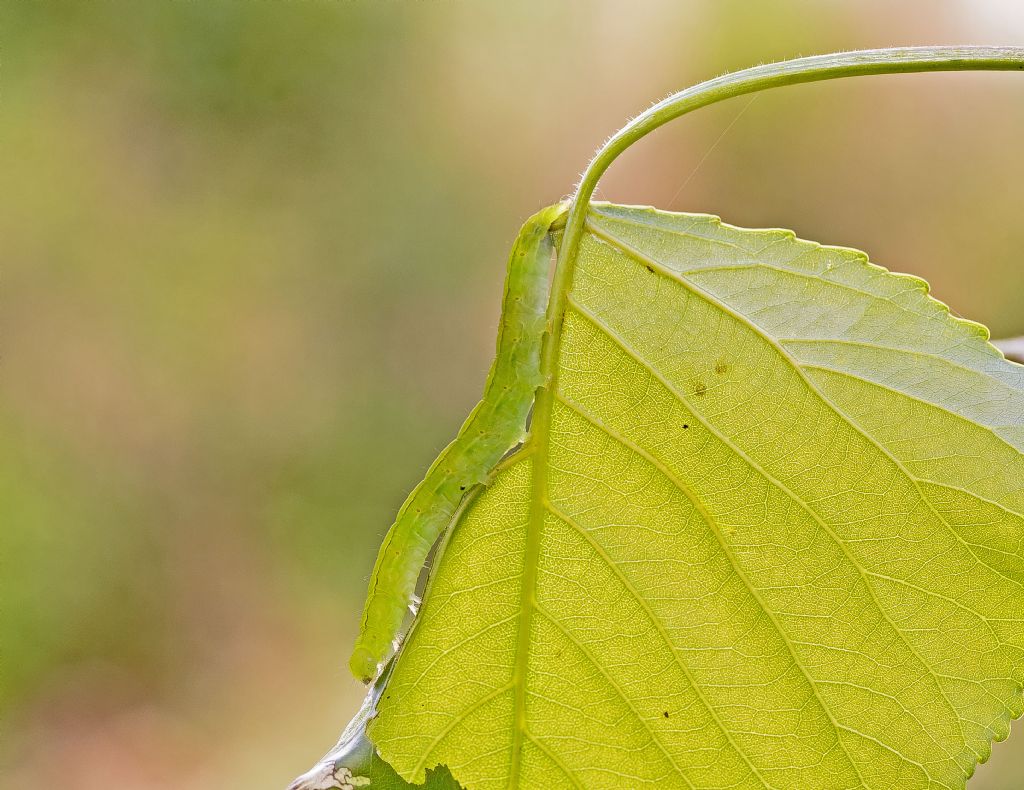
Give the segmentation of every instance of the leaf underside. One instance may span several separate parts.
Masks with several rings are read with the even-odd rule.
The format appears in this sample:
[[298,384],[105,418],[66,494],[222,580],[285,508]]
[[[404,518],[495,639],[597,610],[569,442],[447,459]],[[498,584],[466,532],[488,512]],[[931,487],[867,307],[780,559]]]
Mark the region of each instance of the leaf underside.
[[1024,709],[1024,368],[1002,359],[979,325],[953,318],[919,280],[874,267],[861,252],[803,242],[784,230],[738,230],[712,217],[594,204],[575,264],[561,334],[549,431],[534,434],[455,524],[435,568],[421,613],[398,658],[369,731],[382,757],[410,782],[423,782],[426,769],[443,764],[469,790],[517,787],[815,788],[959,788]]

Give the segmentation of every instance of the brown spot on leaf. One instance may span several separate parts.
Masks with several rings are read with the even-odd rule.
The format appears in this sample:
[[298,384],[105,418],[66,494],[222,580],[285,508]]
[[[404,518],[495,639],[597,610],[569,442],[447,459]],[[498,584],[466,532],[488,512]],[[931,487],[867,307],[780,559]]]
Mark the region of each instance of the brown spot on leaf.
[[723,375],[729,371],[730,367],[725,361],[719,360],[716,364],[714,369],[716,374]]
[[694,394],[698,397],[702,397],[706,395],[707,391],[707,387],[704,382],[697,382],[694,389]]

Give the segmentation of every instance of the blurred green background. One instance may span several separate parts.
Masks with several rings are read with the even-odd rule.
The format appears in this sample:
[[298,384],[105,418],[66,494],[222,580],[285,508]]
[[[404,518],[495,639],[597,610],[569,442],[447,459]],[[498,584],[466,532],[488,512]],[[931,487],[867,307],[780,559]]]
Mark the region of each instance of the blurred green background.
[[[242,2],[36,2],[8,0],[0,8],[0,259],[3,267],[0,492],[1,784],[13,788],[189,790],[282,786],[327,749],[363,694],[344,669],[376,547],[400,502],[476,401],[491,357],[506,249],[526,215],[568,193],[595,147],[630,116],[669,92],[727,70],[785,57],[858,47],[934,43],[1024,43],[1024,6],[1018,2],[732,2]],[[623,158],[603,181],[602,198],[717,213],[736,225],[793,227],[802,237],[867,249],[877,262],[929,278],[937,296],[1001,334],[1023,334],[1024,77],[960,74],[876,78],[793,88],[718,106],[664,129]],[[976,789],[1024,787],[1024,742],[1018,732],[979,773]]]

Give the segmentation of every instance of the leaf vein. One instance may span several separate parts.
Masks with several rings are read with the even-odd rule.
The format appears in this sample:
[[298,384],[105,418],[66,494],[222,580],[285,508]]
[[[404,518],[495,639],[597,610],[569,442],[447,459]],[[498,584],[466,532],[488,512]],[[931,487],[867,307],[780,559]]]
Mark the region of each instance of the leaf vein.
[[[844,553],[850,563],[858,572],[881,617],[886,620],[927,673],[931,676],[937,689],[963,731],[958,714],[931,668],[920,656],[902,631],[891,619],[864,578],[865,569],[854,559],[845,545],[815,511],[779,480],[770,474],[709,422],[667,379],[639,354],[614,330],[575,300],[569,300],[572,308],[589,321],[607,336],[657,380],[678,400],[686,405],[699,421],[721,441],[809,515]],[[737,573],[744,581],[781,636],[793,650],[788,637],[741,570],[732,554],[719,539]],[[792,651],[794,660],[813,688],[814,684]],[[667,473],[670,479],[682,490],[682,486],[671,473]],[[649,458],[645,451],[633,445],[638,452]],[[821,699],[822,705],[834,720],[830,711]],[[965,771],[957,762],[958,770]],[[947,754],[955,763],[955,757]]]

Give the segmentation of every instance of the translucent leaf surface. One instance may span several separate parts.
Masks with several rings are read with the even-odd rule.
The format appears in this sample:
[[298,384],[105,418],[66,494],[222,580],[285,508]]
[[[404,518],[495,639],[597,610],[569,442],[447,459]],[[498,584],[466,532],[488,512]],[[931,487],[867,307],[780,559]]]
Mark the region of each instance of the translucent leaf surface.
[[1003,359],[981,326],[953,318],[918,279],[890,274],[858,252],[800,241],[787,231],[742,231],[711,218],[597,204],[591,211],[556,334],[559,338],[549,419],[537,419],[524,449],[511,458],[450,531],[416,624],[400,654],[369,731],[382,756],[406,779],[422,783],[427,768],[444,764],[466,788],[546,787],[815,788],[960,788],[1021,710],[1024,646],[1024,368]]

